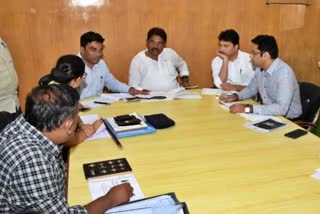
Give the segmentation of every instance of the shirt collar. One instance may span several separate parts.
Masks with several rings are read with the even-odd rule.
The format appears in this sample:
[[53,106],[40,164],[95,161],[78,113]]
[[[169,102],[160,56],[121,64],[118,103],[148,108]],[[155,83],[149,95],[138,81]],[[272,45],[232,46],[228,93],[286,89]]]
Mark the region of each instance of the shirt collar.
[[272,75],[276,70],[277,65],[280,63],[279,57],[278,59],[277,57],[271,65],[266,71],[271,77]]
[[62,147],[64,146],[60,145],[57,145],[55,144],[45,136],[38,130],[36,128],[26,121],[23,115],[21,115],[17,118],[16,123],[21,125],[21,129],[19,131],[20,133],[29,134],[30,134],[31,137],[39,139],[36,142],[40,144],[44,149],[51,153],[56,157],[58,157],[61,153]]

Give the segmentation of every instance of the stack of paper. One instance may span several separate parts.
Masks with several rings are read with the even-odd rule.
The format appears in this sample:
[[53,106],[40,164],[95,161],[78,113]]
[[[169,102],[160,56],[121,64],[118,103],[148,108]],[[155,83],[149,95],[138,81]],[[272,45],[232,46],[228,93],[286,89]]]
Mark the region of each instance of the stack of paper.
[[229,94],[228,93],[234,94],[232,93],[238,93],[235,91],[225,91],[221,89],[217,88],[203,88],[202,90],[202,94],[205,95],[214,95],[219,96],[223,93]]
[[169,194],[165,194],[136,201],[130,202],[126,204],[119,206],[113,208],[104,213],[108,214],[116,213],[123,214],[189,214],[189,212],[187,206],[185,202],[179,202],[175,194],[173,193],[167,193]]
[[203,97],[198,93],[196,92],[186,91],[186,89],[182,87],[174,89],[173,89],[169,91],[161,92],[151,92],[147,95],[139,95],[130,97],[123,99],[125,103],[126,102],[140,101],[144,102],[161,101],[165,100],[182,99],[200,99]]
[[81,101],[82,105],[87,106],[85,107],[95,108],[100,107],[111,104],[115,102],[128,97],[132,97],[130,94],[126,93],[104,93],[99,97],[95,98],[85,101]]
[[113,134],[118,138],[120,138],[134,136],[140,135],[153,133],[157,131],[156,130],[153,126],[146,122],[144,120],[141,116],[136,113],[132,113],[129,115],[133,115],[141,121],[140,124],[134,125],[120,126],[115,122],[114,117],[104,119],[105,125],[109,127]]

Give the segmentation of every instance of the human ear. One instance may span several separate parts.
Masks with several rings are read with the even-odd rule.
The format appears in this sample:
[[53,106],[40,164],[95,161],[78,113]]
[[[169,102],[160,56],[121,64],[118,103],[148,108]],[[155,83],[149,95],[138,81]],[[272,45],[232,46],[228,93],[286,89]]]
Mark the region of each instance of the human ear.
[[65,129],[67,134],[70,135],[74,133],[73,127],[76,122],[73,118],[69,117],[65,119],[64,124]]

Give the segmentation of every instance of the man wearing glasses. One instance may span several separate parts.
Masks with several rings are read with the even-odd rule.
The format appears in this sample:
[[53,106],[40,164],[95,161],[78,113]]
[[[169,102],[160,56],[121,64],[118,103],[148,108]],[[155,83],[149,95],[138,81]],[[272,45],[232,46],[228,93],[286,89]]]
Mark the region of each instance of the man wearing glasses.
[[219,43],[218,42],[219,48],[217,52],[217,57],[214,58],[211,65],[212,69],[212,73],[214,84],[217,88],[220,88],[228,91],[232,90],[236,91],[240,91],[247,86],[254,75],[254,71],[251,64],[249,54],[239,50],[239,36],[237,32],[231,28],[220,33],[218,37]]
[[254,96],[259,92],[262,100],[262,105],[236,104],[230,106],[230,112],[235,113],[252,113],[262,115],[280,115],[292,120],[299,117],[302,113],[302,109],[300,97],[299,87],[294,73],[290,66],[278,58],[278,47],[275,39],[273,36],[265,35],[259,35],[252,39],[253,48],[250,54],[251,60],[254,66],[257,66],[254,78],[251,81],[248,86],[238,93],[231,96],[224,94],[220,95],[220,100],[224,102],[234,102],[234,101],[247,99]]
[[172,89],[180,87],[180,86],[177,80],[178,75],[177,71],[178,69],[181,82],[182,86],[186,87],[190,86],[189,81],[189,71],[186,63],[173,49],[164,47],[166,46],[167,37],[166,32],[162,29],[157,27],[153,27],[148,31],[146,43],[147,49],[140,52],[134,57],[132,61],[130,66],[129,77],[129,85],[138,88],[142,88],[151,91],[168,91]]

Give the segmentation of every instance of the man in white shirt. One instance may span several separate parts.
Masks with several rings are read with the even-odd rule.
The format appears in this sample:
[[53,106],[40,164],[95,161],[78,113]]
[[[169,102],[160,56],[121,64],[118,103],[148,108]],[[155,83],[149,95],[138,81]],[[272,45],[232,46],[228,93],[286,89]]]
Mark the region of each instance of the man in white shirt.
[[231,28],[220,33],[218,37],[219,41],[219,48],[217,52],[218,56],[213,59],[212,64],[212,70],[214,85],[218,88],[225,90],[229,90],[240,91],[247,86],[254,75],[254,70],[250,61],[249,54],[239,50],[239,36],[237,32]]
[[103,54],[104,44],[103,46],[104,38],[100,34],[90,31],[82,35],[80,39],[80,43],[81,47],[78,56],[82,58],[85,63],[85,71],[87,74],[79,89],[80,97],[83,98],[94,96],[98,96],[102,94],[105,87],[114,92],[121,92],[128,93],[132,95],[141,94],[146,94],[146,91],[139,91],[132,87],[130,87],[126,84],[121,82],[114,77],[108,68],[106,64],[103,59]]
[[177,71],[178,69],[181,82],[182,86],[185,87],[190,86],[189,81],[189,71],[187,65],[183,60],[174,50],[165,47],[166,45],[167,37],[166,32],[162,29],[157,27],[153,27],[148,31],[146,43],[147,49],[140,52],[134,57],[132,61],[130,66],[129,77],[129,85],[138,88],[142,88],[151,91],[168,91],[172,89],[180,87],[179,83],[177,79],[178,74]]
[[0,131],[8,124],[12,121],[18,116],[19,116],[21,112],[19,104],[18,95],[17,97],[18,91],[18,78],[10,52],[6,43],[0,38],[0,119]]

